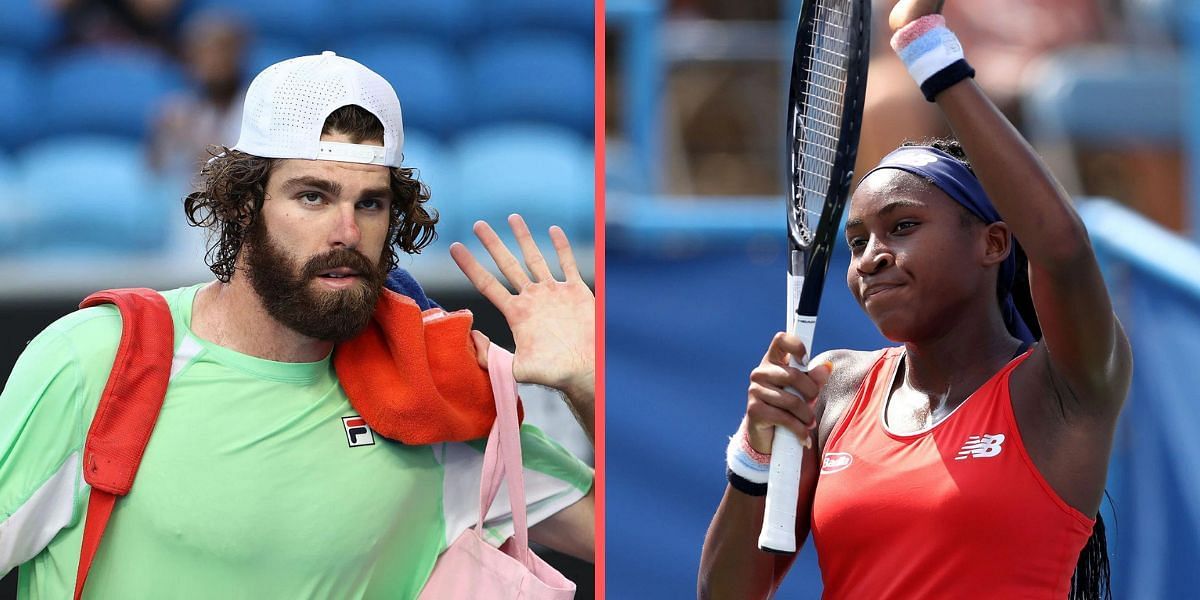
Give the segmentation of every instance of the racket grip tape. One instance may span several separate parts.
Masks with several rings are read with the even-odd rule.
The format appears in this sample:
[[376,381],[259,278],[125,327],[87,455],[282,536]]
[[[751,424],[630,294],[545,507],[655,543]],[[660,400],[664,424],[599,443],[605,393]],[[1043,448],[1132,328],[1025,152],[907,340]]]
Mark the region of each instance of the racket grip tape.
[[[794,553],[797,547],[795,533],[799,487],[804,448],[796,435],[787,428],[776,426],[773,439],[763,522],[758,544],[761,550],[778,553]],[[796,315],[789,324],[789,329],[804,342],[806,355],[799,361],[792,359],[792,365],[804,370],[807,366],[815,330],[816,316]]]
[[779,553],[794,553],[796,549],[795,529],[800,473],[804,449],[796,435],[786,428],[777,426],[774,434],[763,523],[758,543],[760,550]]

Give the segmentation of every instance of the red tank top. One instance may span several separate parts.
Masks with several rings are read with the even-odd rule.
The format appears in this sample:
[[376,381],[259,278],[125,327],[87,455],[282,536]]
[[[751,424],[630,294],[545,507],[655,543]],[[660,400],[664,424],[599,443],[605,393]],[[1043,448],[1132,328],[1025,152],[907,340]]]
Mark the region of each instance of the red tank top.
[[884,410],[903,348],[890,348],[872,365],[851,406],[827,442],[814,499],[811,527],[827,599],[1066,598],[1078,556],[1090,534],[1094,521],[1065,503],[1036,470],[1023,445],[1011,405],[1008,376],[1029,354],[1013,359],[942,421],[925,430],[904,436],[889,430],[883,422]]

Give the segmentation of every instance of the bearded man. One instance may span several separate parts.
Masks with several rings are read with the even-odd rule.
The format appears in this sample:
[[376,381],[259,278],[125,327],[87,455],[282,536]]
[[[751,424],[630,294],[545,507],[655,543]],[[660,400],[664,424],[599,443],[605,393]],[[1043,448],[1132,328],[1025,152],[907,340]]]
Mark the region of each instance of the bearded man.
[[[132,491],[116,505],[83,590],[88,597],[412,598],[418,594],[442,550],[477,519],[481,446],[457,441],[413,446],[349,431],[356,416],[331,359],[335,344],[353,339],[369,325],[398,249],[414,254],[433,239],[436,217],[424,207],[429,192],[401,162],[403,138],[399,100],[386,80],[358,63],[327,52],[273,64],[248,89],[240,140],[233,148],[221,148],[200,173],[204,187],[184,201],[190,223],[210,228],[212,244],[206,259],[217,281],[163,292],[175,329],[170,384]],[[83,478],[82,448],[122,337],[122,317],[111,305],[82,309],[55,322],[28,344],[0,396],[0,575],[19,565],[21,598],[66,598],[75,588],[89,489]],[[551,231],[567,281],[554,281],[523,222],[515,217],[511,222],[530,275],[485,224],[475,230],[518,294],[511,294],[460,245],[450,251],[470,280],[504,313],[517,343],[514,372],[518,381],[561,389],[590,434],[594,388],[594,299],[578,273],[562,230]],[[522,428],[531,539],[591,561],[593,549],[592,471],[536,429]],[[488,514],[487,536],[501,542],[513,528],[506,514]],[[410,281],[396,270],[392,282]]]

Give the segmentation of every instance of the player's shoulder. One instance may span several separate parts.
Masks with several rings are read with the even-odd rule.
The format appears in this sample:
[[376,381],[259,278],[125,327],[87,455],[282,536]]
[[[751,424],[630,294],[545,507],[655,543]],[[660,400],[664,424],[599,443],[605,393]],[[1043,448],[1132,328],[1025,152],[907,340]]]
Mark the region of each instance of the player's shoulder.
[[99,305],[80,309],[64,315],[49,325],[38,338],[49,337],[63,339],[72,342],[82,342],[100,339],[120,339],[122,319],[119,312],[114,305]]
[[[29,349],[35,349],[40,346],[67,347],[80,358],[97,356],[110,364],[122,335],[122,317],[118,308],[111,304],[102,304],[76,310],[61,317],[49,325],[29,343]],[[181,288],[159,292],[166,299],[169,306],[175,308],[176,300],[189,288]]]
[[865,350],[835,349],[823,352],[815,357],[811,364],[817,364],[828,361],[834,365],[826,385],[823,394],[828,399],[840,399],[853,396],[871,368],[886,350]]
[[886,350],[875,350],[869,351],[842,349],[825,351],[813,358],[813,364],[826,361],[832,362],[833,366],[829,379],[822,390],[818,405],[820,423],[818,439],[819,447],[823,450],[825,443],[852,403],[858,391],[871,368]]

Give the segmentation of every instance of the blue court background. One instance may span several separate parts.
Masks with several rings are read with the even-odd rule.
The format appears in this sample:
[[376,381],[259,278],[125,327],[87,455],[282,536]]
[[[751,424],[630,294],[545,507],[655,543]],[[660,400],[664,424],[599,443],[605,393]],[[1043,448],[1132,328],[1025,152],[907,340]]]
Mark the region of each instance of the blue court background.
[[[748,372],[758,363],[771,336],[784,324],[785,272],[781,203],[669,206],[647,199],[635,217],[610,224],[607,264],[607,560],[606,587],[609,598],[693,598],[703,536],[724,489],[724,447],[744,412]],[[1113,571],[1114,598],[1187,598],[1200,584],[1200,448],[1197,438],[1200,338],[1200,250],[1112,203],[1082,202],[1080,206],[1105,271],[1114,303],[1133,345],[1136,366],[1132,388],[1118,432],[1108,486],[1113,502],[1104,506]],[[849,257],[840,247],[830,268],[815,345],[817,351],[835,347],[870,349],[887,345],[850,297],[843,280]],[[820,597],[820,577],[811,545],[804,549],[777,597],[801,600]]]

